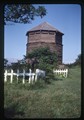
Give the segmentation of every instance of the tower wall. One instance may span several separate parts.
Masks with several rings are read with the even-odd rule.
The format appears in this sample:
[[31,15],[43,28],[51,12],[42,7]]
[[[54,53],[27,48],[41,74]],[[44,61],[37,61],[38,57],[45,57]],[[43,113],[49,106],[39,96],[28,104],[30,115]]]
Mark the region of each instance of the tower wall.
[[62,34],[57,33],[54,31],[39,31],[41,30],[37,31],[29,32],[28,35],[26,47],[26,54],[27,54],[33,50],[40,47],[49,47],[52,52],[56,52],[58,57],[59,64],[62,64],[62,53],[63,49],[62,42]]

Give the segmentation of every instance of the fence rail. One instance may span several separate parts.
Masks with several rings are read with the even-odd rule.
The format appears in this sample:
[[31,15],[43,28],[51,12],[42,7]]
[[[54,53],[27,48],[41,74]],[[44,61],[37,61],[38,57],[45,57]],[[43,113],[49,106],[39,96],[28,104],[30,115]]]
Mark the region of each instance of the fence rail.
[[68,69],[57,69],[52,71],[55,73],[57,74],[55,75],[63,74],[64,77],[67,77],[68,73]]

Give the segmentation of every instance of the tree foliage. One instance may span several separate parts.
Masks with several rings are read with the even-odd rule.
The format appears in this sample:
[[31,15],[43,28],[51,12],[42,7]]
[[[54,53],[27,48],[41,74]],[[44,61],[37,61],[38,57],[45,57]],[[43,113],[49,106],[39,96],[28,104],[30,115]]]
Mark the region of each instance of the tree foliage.
[[71,67],[79,65],[80,67],[81,63],[81,54],[79,54],[76,59],[75,62],[74,62],[70,64],[65,64],[69,67]]
[[27,68],[29,68],[24,59],[23,57],[23,59],[16,61],[18,62],[12,63],[11,62],[11,67],[13,70],[17,70],[18,69],[22,71],[23,69],[27,70]]
[[30,4],[8,4],[10,5],[6,5],[4,9],[4,21],[6,25],[9,20],[9,22],[20,23],[31,23],[31,21],[35,19],[35,16],[40,16],[41,18],[46,15],[47,11],[46,13],[46,10],[44,6],[38,6],[38,7],[37,9],[34,5]]
[[76,59],[74,64],[77,65],[81,65],[81,54],[79,54],[77,58],[78,59]]
[[4,58],[4,67],[6,67],[8,62],[8,60]]
[[46,71],[47,75],[48,75],[52,74],[50,75],[54,74],[52,73],[54,68],[58,67],[57,66],[57,54],[55,52],[51,52],[49,48],[47,47],[41,47],[43,48],[38,48],[34,50],[30,53],[28,53],[27,57],[31,59],[34,58],[36,58],[39,62],[39,64],[35,64],[37,65],[35,67]]

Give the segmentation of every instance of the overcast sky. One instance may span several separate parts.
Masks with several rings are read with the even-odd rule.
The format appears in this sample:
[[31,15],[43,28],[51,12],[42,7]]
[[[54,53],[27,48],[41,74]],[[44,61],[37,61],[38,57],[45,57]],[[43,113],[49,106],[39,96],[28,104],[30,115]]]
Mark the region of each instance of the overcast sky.
[[63,38],[63,63],[70,63],[74,62],[77,57],[81,52],[81,6],[77,4],[42,4],[47,10],[47,15],[41,19],[40,17],[35,17],[35,20],[30,24],[22,24],[6,25],[4,28],[4,57],[10,61],[19,60],[23,58],[23,55],[26,55],[26,47],[27,39],[26,32],[32,28],[36,26],[45,21],[51,24],[51,25],[59,30],[64,33]]

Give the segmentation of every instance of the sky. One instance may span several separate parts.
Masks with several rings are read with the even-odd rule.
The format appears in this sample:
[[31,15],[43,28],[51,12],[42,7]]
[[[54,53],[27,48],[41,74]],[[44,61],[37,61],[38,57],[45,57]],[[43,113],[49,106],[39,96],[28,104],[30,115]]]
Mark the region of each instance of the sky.
[[40,23],[47,22],[52,25],[52,26],[56,28],[64,34],[62,38],[63,50],[63,63],[65,64],[69,64],[75,62],[75,61],[77,57],[81,52],[81,6],[78,4],[37,4],[36,7],[39,5],[44,6],[47,10],[47,15],[42,18],[42,19],[39,17],[35,17],[35,20],[31,22],[33,23],[27,24],[20,24],[16,23],[13,25],[5,25],[4,28],[4,58],[5,58],[12,62],[23,59],[23,55],[26,55],[26,48],[27,38],[26,33],[32,28],[40,24]]

